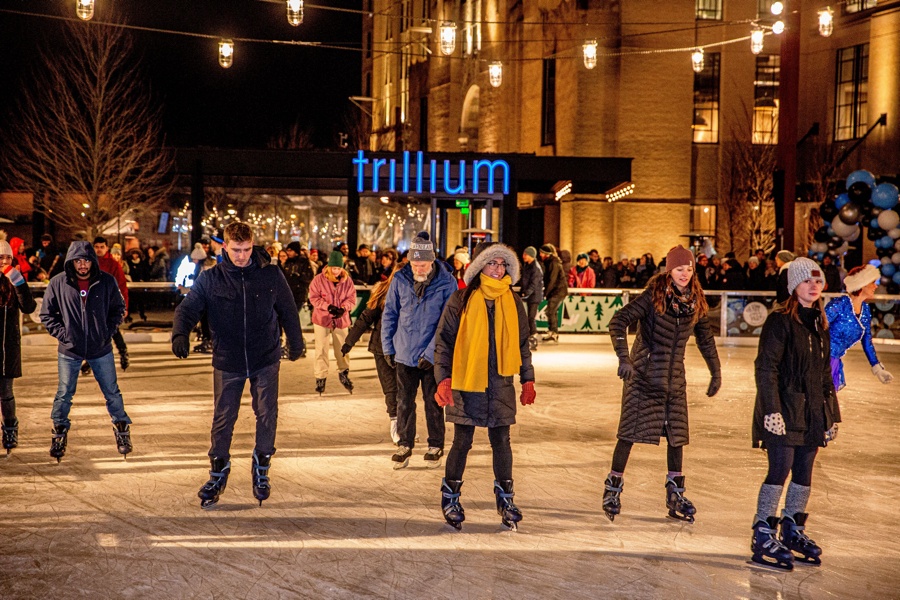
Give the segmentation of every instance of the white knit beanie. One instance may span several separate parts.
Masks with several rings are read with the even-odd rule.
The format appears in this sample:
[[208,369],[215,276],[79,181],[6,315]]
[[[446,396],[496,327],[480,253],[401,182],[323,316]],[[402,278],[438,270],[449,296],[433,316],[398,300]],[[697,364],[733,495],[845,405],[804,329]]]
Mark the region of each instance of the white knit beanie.
[[793,294],[794,291],[799,284],[809,279],[815,279],[821,281],[824,286],[825,282],[823,273],[820,266],[814,261],[808,258],[803,257],[799,257],[790,262],[788,269],[788,277],[787,290],[789,294]]
[[8,255],[14,257],[16,257],[12,250],[11,245],[7,241],[7,234],[4,230],[0,230],[0,255]]
[[879,281],[881,274],[878,268],[871,264],[867,264],[862,270],[852,275],[848,275],[844,280],[844,284],[848,293],[856,292],[871,283]]

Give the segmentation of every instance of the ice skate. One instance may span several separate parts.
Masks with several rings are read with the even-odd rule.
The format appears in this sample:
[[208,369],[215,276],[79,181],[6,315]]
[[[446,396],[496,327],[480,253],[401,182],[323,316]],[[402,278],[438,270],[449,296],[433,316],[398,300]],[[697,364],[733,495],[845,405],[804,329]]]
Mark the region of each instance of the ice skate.
[[668,509],[668,517],[673,519],[680,520],[690,523],[693,523],[695,519],[696,509],[692,503],[683,494],[685,490],[684,485],[684,476],[678,476],[673,478],[667,478],[666,485],[666,506]]
[[395,445],[399,445],[400,438],[398,430],[397,421],[396,417],[390,419],[390,434],[392,441]]
[[18,444],[18,422],[17,420],[11,425],[2,425],[2,442],[3,448],[7,451],[7,455],[9,455],[12,449],[16,448]]
[[797,513],[792,516],[783,516],[781,523],[781,543],[793,553],[794,560],[799,562],[818,566],[821,562],[822,549],[811,539],[804,532],[807,513]]
[[353,384],[349,377],[349,368],[339,372],[339,380],[342,386],[351,394],[353,393]]
[[129,355],[127,350],[122,350],[119,354],[120,361],[120,365],[123,371],[126,371],[130,364],[130,360]]
[[271,490],[268,473],[270,467],[271,455],[261,455],[254,449],[253,456],[253,463],[251,469],[251,473],[253,485],[253,493],[255,498],[259,501],[259,505],[262,506],[262,502],[269,498]]
[[81,367],[80,371],[82,376],[87,376],[91,375],[92,371],[90,364],[86,361],[84,361]]
[[407,467],[409,462],[409,459],[412,453],[412,449],[403,445],[399,445],[396,453],[392,456],[393,468],[394,470],[398,470]]
[[325,389],[326,379],[326,378],[316,378],[316,387],[315,389],[321,396]]
[[617,476],[609,474],[605,481],[605,487],[602,502],[602,507],[606,515],[610,521],[614,521],[615,517],[620,513],[621,509],[620,496],[623,489],[623,480],[622,476]]
[[541,338],[541,341],[545,343],[549,342],[558,343],[559,341],[559,337],[557,332],[553,332],[549,332]]
[[67,437],[68,427],[57,425],[52,432],[53,436],[51,441],[50,456],[56,458],[58,463],[61,462],[61,458],[65,455],[67,444]]
[[435,468],[440,467],[444,453],[443,449],[435,447],[429,447],[424,456],[425,464],[427,468]]
[[130,435],[130,428],[129,424],[123,421],[115,422],[114,424],[113,430],[115,435],[118,452],[123,455],[123,459],[127,460],[127,454],[132,452],[133,448]]
[[777,535],[779,521],[778,517],[772,516],[765,521],[758,520],[753,527],[754,532],[751,544],[752,555],[751,560],[755,563],[789,571],[793,569],[794,557],[790,550],[778,540]]
[[496,498],[497,511],[501,518],[502,525],[513,531],[517,531],[517,523],[522,520],[522,514],[513,501],[514,493],[512,480],[506,480],[498,481],[494,480],[494,491]]
[[219,495],[225,491],[230,470],[230,462],[223,458],[211,457],[210,460],[211,467],[209,472],[210,478],[201,488],[198,493],[198,496],[201,500],[201,509],[207,509],[213,508],[217,503],[219,499]]
[[537,335],[532,335],[528,337],[529,349],[532,351],[536,351],[538,348],[538,339]]
[[462,524],[465,519],[464,510],[459,501],[460,495],[460,489],[463,482],[460,480],[448,480],[444,477],[441,488],[442,496],[441,506],[447,524],[457,530],[461,530]]
[[199,344],[191,350],[195,353],[208,354],[212,354],[212,345],[211,340],[207,339],[202,339]]

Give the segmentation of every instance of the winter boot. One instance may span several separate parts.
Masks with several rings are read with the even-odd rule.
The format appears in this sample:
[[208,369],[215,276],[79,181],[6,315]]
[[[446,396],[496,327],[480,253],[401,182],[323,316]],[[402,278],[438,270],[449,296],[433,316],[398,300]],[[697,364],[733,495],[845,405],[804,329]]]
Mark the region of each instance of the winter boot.
[[227,458],[210,457],[210,478],[201,488],[198,493],[198,496],[201,500],[201,508],[205,509],[209,509],[215,506],[219,499],[219,495],[224,492],[226,487],[231,465]]
[[404,445],[399,445],[396,453],[392,456],[393,468],[394,470],[398,470],[407,467],[409,462],[409,459],[412,453],[412,449]]
[[443,449],[435,447],[429,447],[424,456],[425,465],[429,468],[436,468],[441,466],[441,460],[444,454]]
[[602,503],[602,508],[610,521],[614,521],[615,517],[620,513],[621,509],[620,496],[624,486],[623,481],[623,477],[610,474],[606,477]]
[[119,353],[120,361],[120,365],[123,371],[126,371],[130,365],[130,361],[129,356],[127,349],[123,350]]
[[68,427],[60,425],[56,425],[52,431],[53,435],[51,442],[50,455],[57,459],[58,463],[61,462],[61,458],[65,455],[67,444],[67,437]]
[[123,459],[127,460],[127,454],[132,452],[133,448],[130,435],[130,428],[129,424],[123,421],[114,422],[113,430],[115,435],[118,452],[123,455]]
[[677,476],[673,478],[668,478],[665,485],[666,491],[666,506],[668,509],[668,517],[675,519],[693,523],[696,509],[689,499],[684,497],[684,476]]
[[251,474],[253,483],[253,494],[261,506],[263,501],[269,498],[271,490],[268,474],[272,455],[259,454],[257,450],[253,451],[253,462],[251,470]]
[[398,429],[397,422],[397,418],[395,417],[390,419],[390,434],[392,441],[395,445],[399,444],[400,439]]
[[790,571],[793,567],[794,557],[790,550],[778,540],[777,535],[779,520],[777,516],[770,516],[766,521],[758,520],[753,527],[754,533],[751,543],[752,561],[756,563]]
[[18,443],[18,420],[14,420],[10,425],[5,420],[2,429],[2,443],[3,447],[7,452],[8,455],[11,450],[17,447]]
[[513,501],[514,493],[512,480],[504,480],[500,481],[494,480],[494,491],[496,498],[497,513],[501,516],[502,525],[513,531],[517,531],[517,523],[522,520],[522,513],[516,506]]
[[551,331],[544,335],[541,339],[542,342],[551,342],[558,343],[559,339],[558,332]]
[[465,519],[464,510],[459,501],[460,495],[460,489],[463,481],[459,480],[448,480],[444,478],[441,485],[442,498],[441,505],[444,516],[447,523],[456,530],[460,530]]
[[349,377],[349,368],[339,372],[339,380],[343,387],[348,390],[351,395],[353,391],[353,384]]
[[316,378],[316,392],[317,392],[321,395],[324,391],[325,390],[326,378]]
[[797,513],[792,516],[784,515],[781,521],[781,543],[791,551],[803,555],[799,556],[794,554],[795,561],[815,565],[820,565],[822,551],[820,547],[804,533],[808,513]]
[[81,367],[80,371],[83,376],[87,376],[91,375],[92,371],[92,369],[90,365],[87,361],[84,361]]

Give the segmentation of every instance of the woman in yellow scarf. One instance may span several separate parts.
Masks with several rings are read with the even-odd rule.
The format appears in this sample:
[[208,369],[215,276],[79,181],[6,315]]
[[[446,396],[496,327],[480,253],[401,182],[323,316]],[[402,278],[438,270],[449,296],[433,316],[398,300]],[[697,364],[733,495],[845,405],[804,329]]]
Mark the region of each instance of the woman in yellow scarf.
[[446,420],[454,424],[454,440],[446,461],[445,477],[442,482],[442,508],[447,523],[459,531],[465,518],[459,499],[467,455],[471,448],[475,427],[487,427],[493,455],[494,485],[497,509],[505,527],[515,530],[523,515],[513,502],[512,457],[509,434],[516,415],[516,394],[512,377],[518,373],[522,389],[519,399],[523,405],[533,404],[535,398],[534,377],[528,340],[529,326],[524,304],[510,289],[519,279],[520,267],[515,251],[506,245],[489,242],[476,245],[471,263],[464,276],[467,287],[454,293],[444,309],[436,334],[435,378],[439,383],[435,398],[439,405],[446,407]]

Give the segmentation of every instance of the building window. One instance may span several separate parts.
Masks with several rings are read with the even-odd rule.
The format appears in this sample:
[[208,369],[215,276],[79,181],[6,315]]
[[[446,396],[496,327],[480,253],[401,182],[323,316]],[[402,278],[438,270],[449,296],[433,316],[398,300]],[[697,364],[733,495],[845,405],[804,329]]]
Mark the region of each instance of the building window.
[[758,55],[756,59],[756,76],[754,82],[754,103],[752,143],[757,144],[776,144],[778,137],[779,85],[780,67],[780,55]]
[[869,44],[864,44],[838,50],[837,55],[837,61],[834,140],[838,141],[858,138],[864,134],[867,126],[867,89]]
[[722,20],[722,0],[696,0],[696,18],[703,20]]
[[693,143],[718,143],[719,121],[720,53],[706,53],[703,71],[694,74],[694,96]]
[[691,232],[694,234],[710,236],[715,235],[716,229],[716,205],[692,205],[690,215],[691,223]]
[[465,44],[464,51],[467,56],[476,54],[481,50],[482,44],[481,30],[482,12],[482,0],[463,0],[462,8],[464,19]]
[[844,13],[855,13],[867,10],[875,7],[877,4],[877,0],[847,0],[844,4]]
[[541,145],[555,145],[555,80],[556,74],[555,63],[555,59],[543,59],[542,97]]
[[759,17],[772,17],[771,6],[775,0],[757,0],[757,13]]

